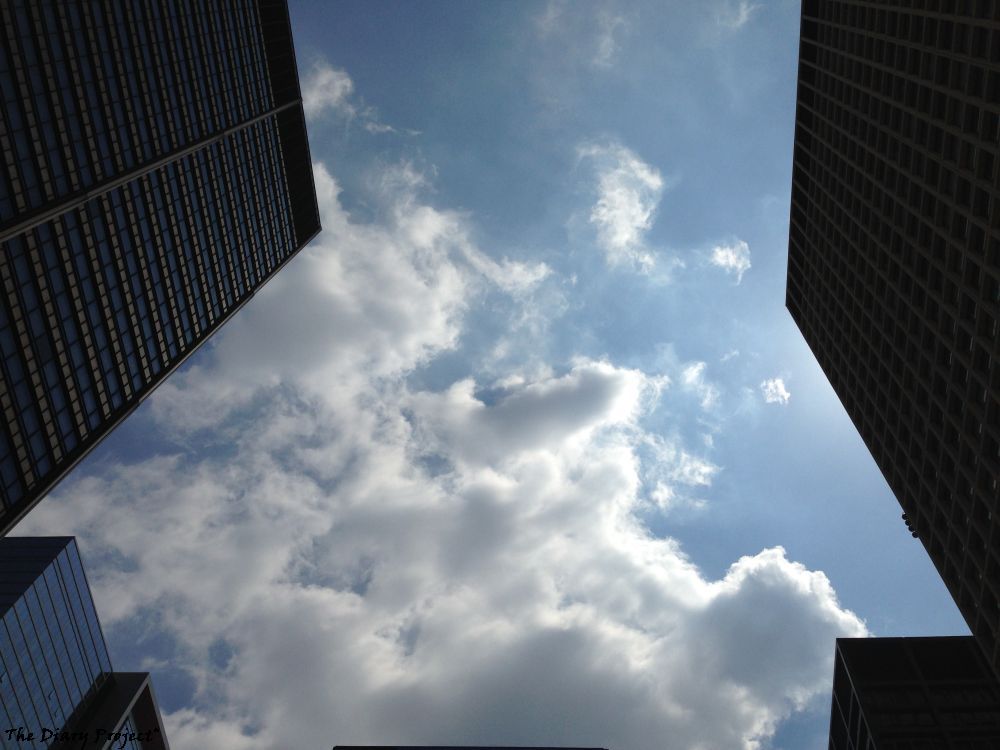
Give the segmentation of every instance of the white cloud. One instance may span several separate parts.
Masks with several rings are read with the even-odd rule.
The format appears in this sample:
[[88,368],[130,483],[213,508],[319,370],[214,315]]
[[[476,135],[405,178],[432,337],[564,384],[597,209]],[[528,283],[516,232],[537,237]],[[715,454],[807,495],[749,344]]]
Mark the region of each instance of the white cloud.
[[[471,242],[465,216],[428,206],[420,199],[421,174],[405,164],[386,175],[380,223],[358,224],[341,208],[337,183],[322,165],[315,172],[325,232],[228,324],[198,365],[171,376],[144,413],[174,438],[174,453],[90,466],[34,510],[17,531],[77,533],[101,615],[113,639],[117,628],[151,628],[171,649],[163,659],[195,685],[187,706],[165,714],[172,747],[230,750],[364,744],[596,745],[626,750],[663,747],[747,750],[765,739],[783,717],[829,689],[834,636],[865,634],[863,622],[839,605],[826,577],[789,560],[779,547],[743,557],[718,581],[706,578],[671,538],[653,538],[636,516],[651,501],[675,509],[691,489],[709,487],[719,468],[675,441],[647,432],[643,422],[662,398],[707,400],[703,362],[686,367],[675,392],[666,379],[602,360],[579,358],[561,371],[538,369],[483,383],[474,375],[439,390],[416,389],[407,376],[461,343],[469,311],[487,294],[501,294],[515,308],[530,285],[544,283],[544,267],[493,260]],[[233,655],[220,666],[210,656],[221,640]]]
[[790,401],[790,394],[782,378],[771,378],[763,381],[760,385],[761,392],[766,403],[775,403],[785,405]]
[[611,143],[602,145],[590,144],[578,148],[579,155],[592,161],[596,172],[596,201],[590,211],[589,220],[596,229],[598,242],[609,265],[629,264],[646,273],[651,271],[655,263],[654,253],[645,245],[645,235],[651,227],[664,187],[664,179],[656,168],[644,162],[633,152],[620,144]]
[[562,21],[568,8],[568,4],[567,0],[549,0],[544,6],[543,10],[535,18],[535,23],[540,36],[545,37],[559,30],[562,26]]
[[[458,213],[437,210],[421,202],[418,196],[425,179],[410,163],[387,168],[378,183],[384,224],[355,224],[339,204],[340,187],[322,164],[314,170],[324,232],[276,277],[226,326],[226,335],[218,338],[212,355],[224,373],[193,367],[185,374],[172,377],[159,388],[151,406],[165,421],[212,426],[222,417],[221,410],[244,404],[257,388],[292,382],[315,390],[360,389],[372,378],[397,378],[457,344],[468,301],[488,286],[516,295],[527,292],[550,273],[545,265],[492,259],[472,244],[463,218]],[[192,409],[192,399],[201,401]]]
[[684,388],[697,394],[703,409],[710,409],[718,403],[719,395],[719,390],[717,386],[705,379],[705,372],[708,364],[700,360],[684,366],[681,373],[681,382]]
[[571,5],[565,0],[549,0],[534,20],[538,35],[543,39],[558,38],[567,45],[567,53],[574,55],[585,55],[582,61],[591,68],[609,69],[614,66],[621,44],[621,37],[629,31],[632,24],[629,18],[606,7],[594,9],[593,13],[587,12],[589,6]]
[[596,51],[593,60],[593,64],[598,67],[607,68],[613,66],[619,47],[618,34],[627,30],[629,25],[627,19],[623,16],[604,9],[599,13],[597,21],[598,30],[596,47]]
[[735,4],[728,2],[719,12],[717,16],[717,20],[720,25],[732,30],[737,30],[741,28],[749,21],[756,11],[762,8],[761,3],[753,3],[748,0],[740,0]]
[[705,500],[690,493],[694,489],[708,487],[720,468],[703,457],[696,456],[684,449],[676,439],[671,440],[659,435],[647,434],[643,438],[640,454],[644,450],[642,465],[643,479],[649,489],[649,497],[662,512],[672,513],[680,509],[691,510],[702,510],[708,505]]
[[432,445],[443,439],[442,450],[457,460],[499,464],[509,461],[517,461],[522,452],[539,449],[553,443],[559,444],[576,436],[585,441],[600,426],[632,423],[642,405],[644,392],[658,386],[639,371],[618,369],[605,362],[580,361],[567,375],[521,385],[500,395],[494,405],[488,407],[474,395],[475,381],[461,380],[442,394],[432,393],[415,394],[409,407],[430,433],[427,442]]
[[[439,398],[445,418],[419,408],[406,422],[397,415],[414,399],[391,389],[369,406],[339,395],[322,407],[280,396],[254,413],[255,431],[235,432],[231,455],[158,459],[106,471],[46,505],[39,525],[73,526],[82,540],[98,602],[106,623],[153,611],[178,648],[170,660],[195,680],[194,706],[166,715],[173,746],[245,748],[309,747],[342,742],[403,742],[593,744],[629,749],[657,747],[665,735],[679,747],[745,748],[768,735],[783,716],[827,689],[834,636],[863,634],[863,624],[839,606],[825,577],[788,561],[780,548],[742,558],[721,581],[706,580],[669,539],[652,539],[633,517],[640,472],[632,436],[642,375],[601,363],[581,362],[570,374],[524,385],[491,406],[463,393],[417,394],[423,408]],[[223,672],[210,667],[208,652],[221,634],[235,654]],[[422,450],[441,451],[452,468],[434,477],[419,468]],[[535,439],[527,447],[511,442],[515,423]]]
[[325,110],[332,110],[346,117],[356,116],[356,109],[350,101],[354,91],[354,85],[346,71],[334,68],[324,63],[315,65],[304,78],[302,85],[303,106],[307,116],[314,117]]
[[710,258],[710,262],[728,273],[735,274],[737,279],[737,285],[741,282],[744,273],[751,268],[750,249],[747,242],[740,240],[731,245],[720,245],[713,248]]
[[[354,96],[354,84],[348,73],[341,69],[334,68],[324,61],[315,64],[303,78],[301,85],[304,111],[307,117],[313,120],[330,111],[347,122],[358,122],[367,132],[375,134],[400,132],[396,128],[381,122],[375,109],[356,100]],[[407,135],[418,135],[416,131],[404,130]]]

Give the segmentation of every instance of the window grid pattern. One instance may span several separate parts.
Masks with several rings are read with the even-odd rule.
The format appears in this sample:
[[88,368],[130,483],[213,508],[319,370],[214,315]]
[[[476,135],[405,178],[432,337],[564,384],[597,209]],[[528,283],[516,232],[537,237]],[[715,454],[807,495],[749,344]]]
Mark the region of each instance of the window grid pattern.
[[67,458],[83,450],[211,332],[258,288],[296,249],[288,192],[282,188],[284,170],[276,121],[267,118],[97,198],[5,243],[0,261],[0,355],[0,407],[8,426],[0,447],[0,496],[7,507],[19,503],[34,487],[47,482]]
[[0,53],[0,133],[5,147],[0,167],[0,226],[67,197],[83,193],[124,172],[133,170],[270,110],[272,103],[262,37],[253,0],[204,1],[182,0],[169,3],[122,3],[110,0],[87,3],[67,3],[15,0],[0,7],[2,22]]
[[829,750],[927,750],[932,747],[953,750],[992,750],[1000,740],[1000,688],[973,637],[839,639],[835,655]]
[[[109,657],[75,542],[72,538],[5,538],[0,545],[0,578],[4,584],[0,604],[0,720],[6,721],[5,727],[33,727],[37,738],[41,727],[60,728],[92,701],[111,672]],[[26,746],[44,748],[47,743],[29,742]]]
[[786,304],[973,630],[995,666],[1000,666],[996,635],[1000,624],[1000,511],[997,482],[1000,477],[1000,194],[997,187],[1000,140],[1000,6],[993,2],[807,0],[803,5]]
[[0,392],[0,533],[4,533],[166,376],[319,231],[319,217],[289,21],[285,0],[204,0],[62,3],[51,0],[0,2]]

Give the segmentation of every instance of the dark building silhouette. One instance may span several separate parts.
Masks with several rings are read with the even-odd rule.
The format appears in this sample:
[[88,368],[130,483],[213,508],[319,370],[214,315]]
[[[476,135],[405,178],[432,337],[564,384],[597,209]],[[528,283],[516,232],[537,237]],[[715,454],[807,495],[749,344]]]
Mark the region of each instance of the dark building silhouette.
[[907,750],[928,749],[974,750],[1000,747],[1000,687],[981,651],[971,636],[958,637],[838,639],[836,648],[829,750]]
[[998,187],[998,126],[1000,122],[1000,6],[996,2],[928,0],[889,2],[804,0],[802,11],[786,305],[904,510],[905,523],[922,542],[994,669],[1000,667],[997,637],[1000,613],[1000,459],[1000,191]]
[[319,219],[287,8],[283,0],[191,0],[70,3],[6,0],[0,3],[0,447],[0,533],[6,533],[56,482],[319,231]]
[[166,750],[168,746],[148,673],[114,673],[74,538],[68,537],[5,537],[0,542],[0,746],[34,748],[61,747],[128,748],[132,750]]

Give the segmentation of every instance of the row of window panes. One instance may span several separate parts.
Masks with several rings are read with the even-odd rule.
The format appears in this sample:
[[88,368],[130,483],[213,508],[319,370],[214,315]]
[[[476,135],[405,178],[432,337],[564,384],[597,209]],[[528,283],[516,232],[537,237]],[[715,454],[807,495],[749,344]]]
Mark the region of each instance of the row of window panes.
[[[59,425],[57,431],[62,439],[61,450],[68,451],[75,447],[77,439],[75,427],[70,417],[70,411],[75,400],[70,400],[65,390],[65,384],[56,365],[56,355],[55,342],[50,340],[50,333],[54,331],[49,321],[42,319],[39,306],[32,313],[31,306],[39,303],[28,298],[37,296],[32,279],[20,280],[22,298],[27,299],[29,322],[33,316],[39,319],[28,327],[32,337],[31,350],[25,352],[25,364],[32,364],[45,375],[43,379],[45,399],[37,401],[33,394],[26,394],[20,405],[22,417],[29,440],[39,426],[32,424],[32,415],[37,405],[41,410],[41,420],[50,428],[45,431],[50,433],[53,421]],[[43,457],[35,449],[36,462]]]
[[[956,197],[971,207],[976,215],[997,213],[989,211],[990,195],[987,189],[976,187],[974,193],[972,186],[956,173],[941,167],[940,162],[929,157],[924,149],[909,147],[869,124],[862,118],[820,101],[817,107],[828,123],[837,127],[839,140],[843,142],[846,156],[857,162],[860,158],[851,154],[863,154],[862,171],[885,183],[886,190],[894,194],[899,193],[894,183],[900,179],[904,184],[908,178],[897,169],[897,164],[926,183],[931,189],[947,194],[954,191]],[[980,156],[976,157],[972,148],[962,144],[961,166],[970,169],[974,158],[980,170],[992,172],[995,159],[992,153],[980,149]]]
[[[956,331],[955,321],[943,306],[940,309],[934,297],[927,296],[927,302],[928,306],[925,310],[925,317],[938,318],[941,331],[948,337]],[[881,276],[877,279],[873,274],[874,268],[869,264],[869,272],[864,275],[853,274],[856,292],[860,292],[871,287],[873,283],[877,287],[879,283],[884,283]],[[939,341],[939,348],[942,352],[948,350]],[[846,197],[850,200],[855,197],[848,193]],[[879,269],[880,274],[884,274],[884,269]],[[884,298],[880,295],[879,300]],[[957,290],[955,294],[957,300]],[[834,263],[838,262],[834,259]]]
[[[1000,71],[988,71],[975,66],[959,68],[957,62],[952,66],[968,79],[969,85],[975,87],[975,101],[956,96],[955,87],[929,85],[917,82],[910,77],[898,75],[893,71],[885,71],[882,82],[873,81],[876,72],[871,64],[852,59],[840,52],[824,48],[819,52],[819,74],[828,80],[833,77],[832,93],[845,102],[850,100],[853,105],[870,117],[888,120],[895,117],[892,112],[900,107],[919,111],[952,126],[952,130],[960,135],[972,135],[991,144],[996,144],[999,118],[995,103],[1000,93]],[[900,117],[911,129],[913,124]],[[921,122],[928,118],[917,118]]]
[[[234,166],[247,162],[256,163],[253,171],[260,181],[260,170],[270,159],[257,160],[244,149],[238,158],[223,165],[224,152],[211,154],[205,152],[219,150],[213,147],[199,151],[194,157],[187,157],[176,169],[171,165],[161,170],[164,176],[151,175],[148,183],[159,215],[161,211],[167,223],[160,227],[162,237],[172,244],[174,231],[185,237],[202,223],[202,211],[190,203],[194,197],[190,190],[190,175],[185,179],[186,185],[181,185],[180,178],[197,163],[198,180],[203,186],[222,187],[228,195],[231,205],[241,208],[238,196],[244,200],[252,191],[245,185],[232,184]],[[180,287],[195,288],[194,300],[204,299],[203,290],[217,291],[220,285],[212,277],[211,269],[218,263],[234,256],[244,261],[251,244],[242,245],[232,242],[232,235],[226,243],[216,234],[216,251],[209,255],[202,230],[198,230],[199,242],[179,242],[186,264],[177,264],[172,270]],[[223,290],[226,295],[227,308],[234,304],[229,285],[240,287],[240,296],[258,284],[264,274],[271,270],[275,263],[273,257],[262,270],[257,259],[261,255],[259,244],[257,251],[250,254],[255,261],[256,273],[251,269],[250,287],[244,288],[239,278],[239,266],[235,267],[237,279],[224,277]],[[254,217],[253,225],[261,227],[262,231],[253,237],[273,253],[276,247],[289,246],[267,230],[271,220],[269,211]],[[205,200],[204,194],[199,192],[204,207],[207,202],[210,215],[220,213],[230,221],[230,210],[217,211],[214,200]],[[222,247],[235,245],[238,252],[218,252]],[[200,321],[205,328],[211,325],[211,320],[201,316]],[[245,215],[237,226],[244,225],[249,217]],[[195,244],[201,252],[197,255],[193,254]],[[216,229],[219,223],[215,221],[209,224]],[[174,209],[171,216],[167,209],[168,205]],[[267,216],[267,224],[260,223]],[[216,168],[208,172],[210,165]]]
[[1000,52],[995,41],[993,45],[987,44],[983,19],[997,20],[981,10],[977,22],[965,23],[956,19],[955,14],[942,18],[929,17],[904,10],[899,12],[863,5],[846,5],[825,0],[820,5],[823,9],[823,26],[829,28],[829,24],[839,24],[876,34],[887,35],[958,55],[970,55],[983,58],[989,53],[995,62],[1000,62]]
[[[75,248],[75,283],[69,282],[71,288],[82,289],[89,330],[95,339],[97,350],[88,348],[88,356],[84,357],[73,308],[66,298],[63,277],[47,226],[42,225],[39,233],[42,237],[42,247],[49,264],[47,275],[50,290],[60,314],[60,325],[53,325],[51,318],[47,329],[61,333],[74,364],[78,392],[82,392],[91,428],[96,427],[99,419],[89,381],[89,365],[96,354],[101,366],[99,372],[109,390],[110,403],[103,411],[116,408],[122,404],[117,382],[122,368],[113,364],[110,352],[110,342],[104,330],[107,315],[100,308],[98,301],[117,300],[115,314],[120,327],[125,322],[120,303],[121,295],[117,288],[114,274],[105,269],[104,279],[97,283],[112,283],[110,294],[106,292],[98,300],[90,275],[90,270],[77,233],[70,238]],[[46,375],[47,392],[59,412],[60,432],[68,443],[63,446],[69,451],[75,446],[75,437],[68,430],[69,424],[56,368],[50,350],[49,357],[41,365]],[[125,344],[126,354],[131,355],[134,350],[128,331],[130,327],[124,326],[117,339]],[[134,358],[130,356],[130,368],[134,388],[141,387],[141,382],[135,382],[138,376]],[[30,279],[20,279],[26,294],[35,295]],[[105,250],[104,264],[109,261]],[[29,317],[34,307],[29,305]],[[69,223],[73,225],[73,218],[69,217]],[[34,331],[37,340],[39,331]],[[29,406],[26,413],[32,413]]]
[[[851,279],[854,290],[847,297],[843,294],[839,294],[840,298],[856,297],[872,284],[876,277],[872,275],[873,268],[869,266],[869,272],[865,279],[857,274],[858,256],[854,255],[854,261],[846,263],[835,254],[826,258],[824,265],[825,269],[822,283],[819,288],[826,289],[832,284],[840,284],[842,279]],[[882,310],[882,314],[886,318],[892,318],[892,311]],[[887,321],[884,319],[880,322],[872,324],[879,330]],[[826,230],[836,232],[836,228],[832,224],[825,227]],[[863,317],[867,318],[869,313],[864,313]]]
[[[817,38],[833,41],[842,49],[855,51],[872,60],[889,63],[901,70],[905,69],[914,74],[919,72],[929,78],[939,75],[934,64],[917,64],[910,55],[914,52],[929,53],[939,59],[951,59],[957,61],[978,60],[988,60],[994,63],[1000,62],[1000,28],[991,30],[981,23],[972,25],[956,24],[961,29],[953,36],[959,45],[948,44],[943,38],[930,44],[923,36],[924,20],[904,13],[900,25],[891,27],[891,31],[881,28],[864,25],[842,26],[835,29],[824,23],[817,32]],[[860,30],[860,34],[853,33],[853,29]]]
[[[78,95],[81,87],[85,91],[88,102],[87,112],[95,119],[94,128],[99,152],[103,154],[100,165],[107,176],[116,170],[111,161],[111,143],[106,136],[107,129],[103,111],[94,86],[87,84],[99,83],[98,87],[107,92],[104,98],[110,107],[121,106],[118,100],[127,101],[141,108],[133,117],[126,117],[119,111],[114,120],[120,124],[118,138],[114,142],[123,147],[121,154],[125,168],[131,168],[135,162],[133,148],[128,145],[133,140],[124,123],[129,122],[139,123],[139,129],[144,132],[145,138],[140,135],[144,149],[143,158],[152,158],[147,145],[151,137],[144,123],[150,118],[141,110],[142,98],[130,95],[126,97],[118,87],[117,75],[106,75],[114,69],[106,69],[102,75],[94,75],[94,61],[87,54],[79,54],[73,58],[82,68],[83,86],[70,82],[70,77],[64,66],[53,66],[59,69],[56,73],[66,93]],[[73,138],[69,139],[64,125],[61,131],[63,143],[56,143],[55,133],[41,127],[43,136],[52,142],[46,141],[46,151],[52,164],[56,184],[50,195],[68,192],[65,173],[81,171],[78,169],[68,170],[61,157],[62,147],[68,147],[66,143],[83,145],[84,135],[79,132],[78,117],[74,115],[75,102],[73,96],[64,96],[63,106],[69,110],[67,118],[75,132]],[[34,153],[30,146],[30,140],[26,134],[19,140],[15,139],[15,143],[20,143],[19,160],[26,173],[24,182],[30,185],[38,181],[34,170]],[[53,119],[47,97],[55,94],[52,84],[54,79],[46,84],[38,82],[39,94],[34,99],[40,125],[44,125]],[[71,19],[77,23],[75,35],[77,47],[89,48],[89,40],[83,30],[78,8],[72,7],[68,11]],[[17,103],[9,101],[12,96],[19,100],[13,75],[5,75],[5,92],[10,110],[18,117],[23,127],[24,121],[17,114]],[[27,51],[25,55],[28,62],[33,64],[34,73],[40,76],[40,63],[35,55],[30,33],[21,41]],[[81,166],[86,163],[87,151],[75,147],[75,155]],[[41,205],[43,197],[33,190],[29,206]],[[81,186],[86,187],[93,183],[95,179],[86,169]],[[156,121],[162,135],[166,129],[164,117],[157,112]],[[18,22],[30,30],[26,17],[21,15]],[[167,151],[171,145],[161,140],[160,148]],[[150,100],[158,103],[161,97],[154,92]],[[11,130],[16,134],[19,130],[15,119]],[[173,124],[176,130],[182,124],[178,121]],[[229,123],[218,123],[219,128]],[[229,111],[228,107],[219,111]],[[241,87],[237,92],[244,93]]]
[[[11,297],[7,302],[12,306],[2,334],[6,360],[7,351],[14,351],[15,360],[4,361],[5,369],[9,375],[7,382],[8,391],[13,395],[15,409],[20,417],[22,438],[27,444],[40,474],[44,474],[49,468],[48,446],[43,424],[50,421],[50,412],[46,404],[36,403],[33,377],[41,377],[39,369],[43,363],[37,360],[33,348],[52,350],[44,335],[37,343],[33,340],[39,327],[44,326],[37,289],[30,283],[23,287],[25,276],[30,277],[31,272],[23,255],[13,255],[14,262],[10,265],[21,301]],[[6,243],[8,252],[19,247],[19,242]],[[17,327],[21,328],[22,334],[16,333]],[[24,357],[19,355],[24,349]]]
[[[959,403],[957,399],[955,399],[955,402],[956,404]],[[955,411],[955,409],[949,409],[949,411]],[[963,463],[965,463],[964,460]],[[884,320],[883,323],[885,322]]]
[[[896,171],[895,167],[880,157],[878,153],[884,153],[884,149],[880,151],[868,151],[870,168],[864,169],[860,174],[869,175],[873,173],[876,177],[880,174],[885,175],[886,188],[890,193],[895,192],[892,183],[893,179],[907,179]],[[864,134],[866,130],[864,123],[859,119],[844,124],[834,136],[848,143],[857,143],[852,136],[847,136],[846,132],[859,132],[858,137],[870,142],[877,141],[869,128],[867,139]],[[921,155],[918,149],[913,149],[908,152],[919,162],[926,165],[922,168],[925,178],[931,176],[930,161]],[[951,184],[966,184],[962,178],[956,178],[951,172],[947,172],[949,183],[940,182],[938,187],[944,186],[947,190]],[[977,227],[977,236],[981,239],[976,248],[981,254],[984,244],[985,232]],[[941,181],[945,180],[944,171],[938,172],[936,166],[934,173],[938,175]],[[983,198],[979,195],[980,189],[976,187],[975,202],[980,202]],[[929,211],[924,210],[919,218],[924,221]],[[1000,209],[994,209],[992,213],[996,216],[1000,216]],[[986,286],[992,289],[992,282],[986,279]],[[843,149],[849,150],[850,146],[839,146]],[[835,148],[832,153],[836,156],[837,151]]]
[[901,22],[903,15],[913,15],[920,12],[931,13],[943,13],[953,16],[967,16],[984,20],[995,19],[996,0],[907,0],[895,3],[899,10],[878,9],[865,1],[823,0],[814,4],[821,16],[831,20],[870,27],[874,24],[892,28],[897,16]]
[[[67,227],[77,264],[75,271],[76,283],[69,286],[82,290],[83,300],[89,325],[95,338],[96,351],[109,393],[109,398],[112,409],[120,405],[120,395],[116,381],[117,377],[123,375],[121,364],[116,365],[111,358],[108,338],[102,329],[107,317],[99,306],[99,296],[106,303],[111,299],[114,304],[113,314],[119,326],[118,340],[123,343],[135,390],[141,389],[141,382],[136,381],[138,370],[133,356],[135,347],[129,332],[132,327],[125,321],[115,269],[109,265],[111,260],[108,255],[107,238],[103,224],[102,212],[92,205],[89,210],[88,222],[97,236],[94,241],[99,252],[103,254],[102,262],[103,278],[98,282],[107,286],[108,291],[101,295],[97,294],[90,273],[75,217],[67,217]],[[54,295],[53,303],[57,306],[63,319],[63,336],[78,373],[94,355],[84,358],[78,336],[73,307],[65,298],[66,291],[61,277],[56,277],[59,281],[53,282],[50,278],[50,288]],[[92,428],[96,426],[95,402],[85,377],[79,377],[78,389],[83,392],[88,409],[89,422]],[[276,241],[272,230],[262,233],[268,249],[271,256],[265,264],[272,268],[276,261],[272,254],[277,245],[291,249],[288,244]],[[260,195],[262,175],[257,171],[254,175],[256,179],[255,187],[249,191],[244,184],[236,193],[244,197],[248,194]],[[48,229],[42,229],[41,233],[47,235],[42,239],[43,251],[52,254],[52,238],[48,236]],[[202,174],[201,178],[204,184],[217,185],[219,181],[211,179],[214,175]],[[50,360],[41,364],[50,366],[47,380],[52,380],[53,366]],[[58,383],[47,383],[51,392],[59,392]],[[147,324],[142,341],[148,342],[151,338]],[[116,229],[119,237],[127,236],[119,225]],[[206,288],[216,289],[216,285],[208,283],[203,279]],[[270,191],[272,186],[265,180],[264,189]],[[141,299],[144,295],[132,293],[132,298]],[[203,318],[201,322],[206,327],[212,322]],[[61,224],[55,234],[60,234],[64,229]],[[193,259],[188,252],[189,270]],[[245,225],[246,215],[237,225]],[[172,261],[176,254],[168,253],[168,258]],[[184,243],[185,250],[190,250],[190,244]],[[231,305],[233,300],[227,295],[227,302]],[[287,238],[287,220],[281,223],[285,226]],[[249,179],[244,172],[240,179]],[[36,306],[30,308],[28,312],[36,311]],[[217,222],[211,222],[209,226],[217,226]],[[64,420],[62,433],[66,433]],[[259,212],[259,196],[256,211]],[[72,449],[73,445],[66,445],[67,449]],[[137,281],[133,273],[133,284]],[[171,352],[171,359],[177,352]],[[222,213],[228,217],[229,211]],[[50,255],[49,262],[54,262]],[[176,299],[183,299],[183,294]],[[30,390],[25,393],[30,397]],[[259,267],[256,275],[260,274]]]

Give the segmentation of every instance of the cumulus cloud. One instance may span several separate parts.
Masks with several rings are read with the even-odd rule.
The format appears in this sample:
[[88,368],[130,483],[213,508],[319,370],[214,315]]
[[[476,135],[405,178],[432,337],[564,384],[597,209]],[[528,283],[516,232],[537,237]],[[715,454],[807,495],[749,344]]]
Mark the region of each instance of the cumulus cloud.
[[[415,395],[448,401],[445,421],[419,411],[400,419],[414,397],[399,393],[367,406],[342,397],[321,407],[285,397],[257,407],[254,431],[234,432],[233,455],[160,458],[103,472],[72,489],[72,523],[83,538],[97,600],[107,622],[122,621],[135,611],[154,612],[177,646],[171,658],[197,685],[194,705],[166,715],[173,745],[187,747],[256,748],[305,747],[334,742],[584,743],[624,748],[655,748],[668,735],[678,748],[746,748],[769,735],[781,718],[827,688],[833,637],[864,634],[863,624],[839,606],[826,578],[789,561],[780,548],[741,558],[720,581],[706,580],[670,539],[653,539],[633,517],[640,472],[632,436],[640,373],[583,361],[567,375],[527,384],[492,404],[451,393]],[[451,458],[450,469],[436,475],[418,468],[425,449]],[[505,424],[516,421],[542,435],[526,447],[512,444]],[[206,665],[221,634],[234,655],[221,672]],[[39,522],[49,526],[60,509],[52,500]],[[487,445],[469,452],[470,438]]]
[[710,257],[710,263],[736,276],[736,284],[740,283],[744,274],[751,266],[749,245],[744,241],[740,240],[731,245],[720,245],[713,248]]
[[420,199],[418,175],[406,164],[388,176],[379,223],[356,224],[341,206],[336,181],[322,165],[315,171],[325,232],[223,329],[213,349],[158,390],[145,414],[172,437],[172,451],[92,466],[33,511],[17,532],[77,533],[100,612],[110,633],[139,629],[166,646],[162,660],[193,685],[183,704],[164,711],[172,747],[231,750],[363,744],[596,745],[626,750],[663,747],[747,750],[767,739],[781,719],[828,689],[833,637],[864,635],[864,624],[840,605],[826,577],[789,560],[780,547],[743,556],[717,581],[705,577],[671,538],[654,538],[638,518],[641,509],[710,485],[719,469],[678,442],[646,431],[644,421],[662,398],[705,398],[704,364],[696,363],[675,390],[667,379],[598,359],[578,358],[563,366],[484,382],[474,374],[437,389],[415,387],[408,375],[461,343],[469,312],[485,294],[502,294],[516,307],[523,287],[542,282],[544,270],[525,264],[518,283],[506,288],[501,279],[520,273],[473,245],[463,216],[428,206]]
[[761,381],[760,388],[761,392],[766,403],[775,403],[785,405],[790,401],[790,394],[782,378],[772,378]]
[[196,366],[164,382],[151,406],[165,422],[206,427],[216,424],[224,410],[246,403],[260,387],[292,382],[322,392],[344,388],[359,389],[371,379],[399,377],[457,344],[469,299],[491,287],[516,296],[530,290],[550,273],[545,264],[491,258],[473,244],[461,214],[432,208],[418,199],[425,179],[411,164],[388,166],[378,184],[385,220],[380,224],[355,224],[339,204],[340,187],[322,164],[313,169],[324,232],[254,298],[253,303],[231,321],[212,352],[215,369]]
[[618,143],[581,145],[578,152],[581,157],[592,161],[596,176],[596,201],[590,210],[589,221],[595,227],[598,242],[609,265],[629,264],[644,272],[651,272],[655,262],[654,253],[645,245],[645,235],[652,226],[665,183],[659,171],[639,158],[635,153]]
[[432,427],[431,432],[435,439],[445,438],[447,453],[455,458],[501,463],[507,460],[515,460],[523,451],[537,449],[577,434],[585,435],[603,424],[632,422],[641,404],[643,391],[657,386],[638,371],[618,369],[607,363],[583,361],[562,377],[552,377],[535,383],[525,384],[494,397],[497,403],[489,407],[475,396],[475,382],[470,379],[459,381],[442,394],[423,393],[413,396],[411,408],[421,422]]

